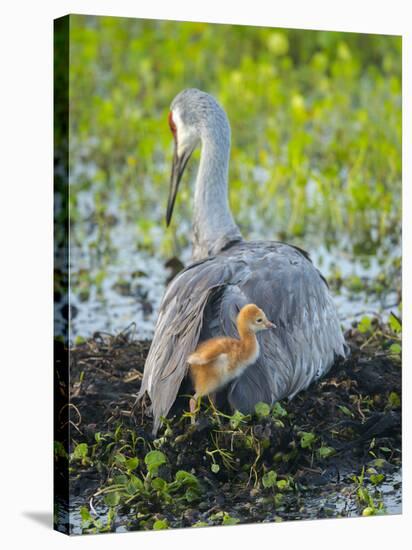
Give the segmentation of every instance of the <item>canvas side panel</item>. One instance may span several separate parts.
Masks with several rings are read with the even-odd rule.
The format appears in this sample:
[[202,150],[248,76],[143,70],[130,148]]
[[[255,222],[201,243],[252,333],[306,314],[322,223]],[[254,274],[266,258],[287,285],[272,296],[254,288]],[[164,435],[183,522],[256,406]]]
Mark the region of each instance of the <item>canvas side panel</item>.
[[70,20],[68,15],[54,21],[54,528],[59,531],[68,534],[70,530],[69,511],[69,466],[68,462],[69,450],[69,409],[68,405],[69,395],[69,301],[68,297],[69,269],[68,257],[69,253],[69,149],[68,145],[69,135],[69,40]]

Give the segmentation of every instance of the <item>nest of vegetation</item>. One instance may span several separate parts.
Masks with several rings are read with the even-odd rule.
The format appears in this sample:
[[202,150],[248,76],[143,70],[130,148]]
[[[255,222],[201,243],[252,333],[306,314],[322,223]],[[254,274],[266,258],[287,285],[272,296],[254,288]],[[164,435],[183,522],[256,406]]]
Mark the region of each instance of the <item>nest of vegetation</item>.
[[[244,416],[238,412],[215,412],[207,402],[203,403],[196,425],[191,426],[187,406],[165,422],[155,440],[151,434],[151,419],[141,406],[131,413],[140,386],[144,363],[151,342],[134,340],[132,329],[115,336],[101,333],[72,349],[70,355],[70,411],[71,437],[69,454],[58,448],[57,457],[62,467],[70,467],[71,501],[79,504],[83,533],[119,529],[161,529],[171,527],[195,526],[385,513],[385,506],[379,492],[380,485],[399,469],[401,461],[401,372],[398,337],[392,328],[374,319],[365,327],[356,325],[345,334],[352,351],[349,358],[336,364],[326,376],[290,401],[282,401],[271,408],[259,403],[253,416]],[[347,497],[343,506],[340,497],[346,492]]]

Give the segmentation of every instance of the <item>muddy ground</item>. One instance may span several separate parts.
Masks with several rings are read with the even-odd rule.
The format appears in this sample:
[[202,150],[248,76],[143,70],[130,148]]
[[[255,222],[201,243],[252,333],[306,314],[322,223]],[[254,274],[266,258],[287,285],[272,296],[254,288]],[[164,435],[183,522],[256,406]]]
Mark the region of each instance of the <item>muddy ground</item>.
[[[70,456],[60,453],[60,466],[65,467],[67,457],[70,464],[71,517],[63,520],[73,533],[194,526],[393,513],[401,513],[401,369],[399,356],[389,351],[390,342],[360,332],[354,327],[345,334],[352,351],[348,360],[338,362],[324,378],[294,398],[269,412],[264,408],[251,418],[216,417],[205,403],[194,429],[190,428],[190,419],[177,413],[153,441],[150,416],[139,407],[131,414],[140,385],[145,359],[151,342],[134,340],[132,329],[115,336],[100,333],[70,351]],[[141,464],[134,473],[144,479],[147,492],[131,499],[102,500],[99,496],[110,490],[116,473],[131,475],[118,461],[115,452],[130,458],[138,455]],[[143,456],[156,448],[168,459],[155,473],[165,481],[165,489],[155,491],[149,487]],[[196,477],[195,490],[171,499],[167,492],[178,470],[189,472]]]

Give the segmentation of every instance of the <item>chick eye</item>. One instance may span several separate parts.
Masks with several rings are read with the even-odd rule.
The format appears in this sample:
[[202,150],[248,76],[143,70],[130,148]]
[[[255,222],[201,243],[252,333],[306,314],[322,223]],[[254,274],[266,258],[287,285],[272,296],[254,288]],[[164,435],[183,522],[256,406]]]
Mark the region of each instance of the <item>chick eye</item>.
[[258,318],[256,321],[257,323],[261,323],[262,322],[262,318]]

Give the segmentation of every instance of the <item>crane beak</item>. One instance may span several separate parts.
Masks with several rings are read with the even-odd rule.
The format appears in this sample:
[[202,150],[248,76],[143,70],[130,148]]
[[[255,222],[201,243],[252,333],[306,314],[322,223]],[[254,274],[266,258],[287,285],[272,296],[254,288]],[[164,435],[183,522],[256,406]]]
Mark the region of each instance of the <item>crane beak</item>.
[[172,216],[175,202],[178,191],[180,181],[193,150],[184,151],[182,155],[179,157],[177,143],[175,142],[174,154],[173,159],[172,169],[169,192],[166,215],[166,225],[169,226]]
[[274,329],[278,327],[273,323],[269,321],[268,320],[265,324],[265,327],[268,329]]

